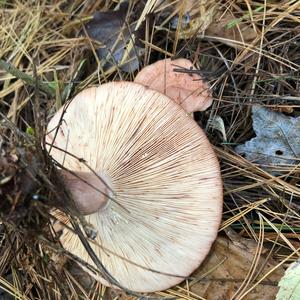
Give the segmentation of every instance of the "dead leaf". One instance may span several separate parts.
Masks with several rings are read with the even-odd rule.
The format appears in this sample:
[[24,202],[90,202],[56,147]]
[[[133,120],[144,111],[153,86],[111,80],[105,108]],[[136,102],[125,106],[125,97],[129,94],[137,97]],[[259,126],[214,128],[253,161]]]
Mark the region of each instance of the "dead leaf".
[[197,111],[205,111],[212,103],[212,98],[209,86],[198,73],[189,60],[185,59],[178,59],[174,60],[168,59],[157,61],[157,62],[142,69],[137,75],[134,81],[149,88],[160,92],[166,95],[184,108],[189,113]]
[[[235,17],[235,15],[228,10],[224,14],[224,10],[219,10],[216,1],[205,1],[187,0],[183,2],[179,1],[176,10],[183,15],[179,21],[178,15],[173,18],[171,22],[171,28],[176,29],[179,23],[181,28],[178,32],[178,38],[183,39],[192,38],[196,35],[201,38],[203,37],[212,38],[237,49],[243,48],[244,43],[249,44],[257,37],[257,33],[250,22],[248,22],[250,15],[246,13],[240,17]],[[257,12],[262,9],[260,5],[256,10]]]
[[256,137],[247,142],[243,145],[239,145],[234,149],[237,153],[245,155],[247,159],[264,166],[275,166],[297,164],[300,153],[300,136],[299,132],[300,128],[300,117],[296,118],[287,116],[281,113],[278,113],[261,106],[253,106],[252,111],[253,127]]
[[250,23],[251,22],[246,22],[241,18],[239,19],[234,17],[234,15],[228,11],[224,14],[218,12],[215,17],[213,22],[210,25],[205,32],[205,36],[210,36],[217,40],[222,37],[219,41],[230,46],[238,49],[243,48],[242,44],[246,43],[247,44],[251,43],[257,36],[257,34]]
[[86,31],[91,39],[101,42],[104,46],[97,48],[97,54],[100,60],[104,60],[106,62],[105,66],[108,67],[114,65],[118,65],[124,72],[132,72],[139,68],[139,58],[142,53],[142,48],[136,45],[131,49],[129,50],[128,59],[126,59],[126,63],[119,65],[122,61],[127,52],[127,46],[130,42],[135,40],[134,35],[141,34],[134,31],[134,24],[128,25],[127,15],[128,3],[124,2],[120,4],[120,9],[115,11],[97,12],[94,14],[93,19],[86,24]]
[[[267,277],[244,297],[240,299],[241,293],[235,296],[235,292],[240,288],[242,283],[245,288],[243,293],[250,289],[256,281],[260,279],[277,264],[271,259],[266,260],[265,254],[262,254],[259,259],[258,264],[255,269],[253,280],[247,285],[243,284],[244,279],[248,276],[251,269],[252,262],[254,261],[257,244],[250,240],[244,239],[240,237],[240,242],[233,243],[230,239],[218,237],[208,257],[202,265],[194,275],[196,279],[190,283],[190,290],[194,293],[206,299],[213,300],[228,300],[232,299],[255,300],[273,300],[278,290],[277,283],[284,273],[283,267],[279,267]],[[202,274],[208,274],[205,276]]]

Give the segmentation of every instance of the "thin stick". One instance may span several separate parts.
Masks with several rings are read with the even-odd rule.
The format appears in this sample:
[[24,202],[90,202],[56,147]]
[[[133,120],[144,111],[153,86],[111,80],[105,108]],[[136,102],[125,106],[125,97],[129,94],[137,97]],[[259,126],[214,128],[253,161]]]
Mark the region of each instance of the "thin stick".
[[9,63],[1,59],[0,60],[0,69],[4,69],[4,70],[17,78],[22,80],[28,84],[34,87],[37,86],[39,90],[40,90],[52,97],[55,97],[55,90],[51,88],[48,84],[41,81],[37,81],[31,76],[21,71]]

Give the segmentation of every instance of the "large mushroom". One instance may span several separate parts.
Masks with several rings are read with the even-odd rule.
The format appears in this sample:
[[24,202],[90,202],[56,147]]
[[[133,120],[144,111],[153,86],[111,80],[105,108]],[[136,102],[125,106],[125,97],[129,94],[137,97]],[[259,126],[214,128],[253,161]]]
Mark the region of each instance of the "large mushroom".
[[[97,235],[94,240],[89,241],[91,247],[111,275],[124,287],[137,292],[151,292],[166,289],[177,284],[187,277],[197,268],[207,255],[216,237],[222,214],[222,185],[218,160],[205,134],[193,119],[177,104],[164,95],[135,83],[125,82],[114,82],[86,89],[75,97],[63,114],[64,108],[60,109],[50,121],[46,138],[50,155],[71,172],[61,170],[62,174],[78,208],[84,216],[85,221],[96,229]],[[60,238],[63,247],[89,264],[96,267],[77,235],[71,230],[65,228]],[[88,271],[93,276],[106,285],[111,285],[100,276]],[[84,160],[77,160],[75,156]]]

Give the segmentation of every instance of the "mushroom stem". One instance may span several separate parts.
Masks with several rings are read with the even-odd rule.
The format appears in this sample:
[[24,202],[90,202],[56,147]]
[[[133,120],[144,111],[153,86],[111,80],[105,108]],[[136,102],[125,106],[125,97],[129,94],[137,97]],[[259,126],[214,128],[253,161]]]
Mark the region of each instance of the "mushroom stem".
[[63,176],[64,180],[70,191],[74,200],[75,204],[81,214],[86,215],[94,213],[105,208],[110,201],[111,193],[110,185],[107,176],[100,175],[96,176],[96,175],[90,172],[71,172],[67,170],[60,170],[60,174]]

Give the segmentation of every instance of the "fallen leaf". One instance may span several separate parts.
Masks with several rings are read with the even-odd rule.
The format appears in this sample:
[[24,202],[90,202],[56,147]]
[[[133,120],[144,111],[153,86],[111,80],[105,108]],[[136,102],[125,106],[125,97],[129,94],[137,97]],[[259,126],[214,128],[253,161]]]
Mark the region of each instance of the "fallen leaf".
[[276,300],[299,300],[300,298],[300,258],[299,260],[291,264],[280,281],[279,284],[280,289],[276,297]]
[[[106,62],[105,66],[119,65],[122,70],[126,72],[132,72],[139,68],[139,57],[142,53],[142,48],[135,45],[131,50],[127,50],[127,47],[130,42],[135,40],[134,36],[139,33],[134,32],[134,24],[128,25],[127,14],[128,2],[122,2],[119,9],[115,11],[97,12],[95,13],[92,20],[85,25],[87,33],[91,39],[101,42],[104,45],[97,49],[97,54],[100,60],[104,60]],[[121,65],[123,58],[127,53],[129,51],[128,57],[125,63]]]
[[212,103],[212,98],[209,86],[198,73],[189,60],[185,59],[178,59],[174,60],[168,59],[164,59],[145,67],[138,73],[134,81],[149,88],[160,92],[166,95],[184,108],[189,113],[197,111],[205,111]]
[[249,23],[245,23],[242,18],[236,18],[228,10],[225,14],[221,14],[221,12],[217,13],[214,20],[206,30],[205,32],[205,36],[209,36],[227,45],[238,49],[242,48],[244,43],[248,44],[252,42],[257,36],[257,34],[253,28],[250,22]]
[[[278,290],[277,283],[284,273],[284,269],[281,267],[276,268],[272,273],[265,278],[253,289],[242,298],[238,298],[251,288],[255,282],[260,279],[277,264],[271,258],[267,258],[266,254],[262,254],[267,251],[264,247],[254,271],[254,276],[247,282],[243,281],[249,277],[253,262],[255,258],[256,249],[258,245],[251,240],[245,239],[241,237],[235,242],[223,237],[218,237],[208,257],[193,276],[196,279],[190,283],[189,288],[190,291],[206,299],[213,300],[227,300],[232,299],[255,300],[273,300]],[[239,293],[235,294],[239,288],[241,288]]]
[[296,118],[287,116],[281,113],[276,112],[261,106],[252,106],[252,112],[253,126],[256,136],[242,145],[237,146],[235,149],[236,153],[243,154],[249,160],[264,166],[275,166],[297,164],[300,153],[300,136],[299,132],[300,128],[300,117]]
[[[216,1],[206,1],[186,0],[184,4],[180,1],[176,7],[177,11],[181,12],[182,16],[180,21],[178,15],[173,18],[171,22],[171,28],[177,29],[179,22],[181,27],[177,34],[180,39],[194,38],[197,34],[201,39],[204,35],[207,38],[212,38],[237,49],[243,48],[244,43],[249,44],[257,37],[257,33],[250,22],[244,22],[251,18],[248,12],[237,19],[228,9],[224,14],[224,10],[219,10]],[[264,8],[262,6],[258,6],[254,12],[258,12]]]

